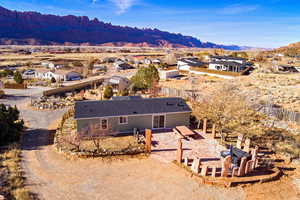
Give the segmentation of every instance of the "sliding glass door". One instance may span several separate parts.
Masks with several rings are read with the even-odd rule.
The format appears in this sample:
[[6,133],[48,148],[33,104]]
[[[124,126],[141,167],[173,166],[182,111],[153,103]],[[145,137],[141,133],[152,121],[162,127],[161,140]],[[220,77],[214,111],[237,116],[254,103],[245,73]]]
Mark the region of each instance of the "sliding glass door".
[[157,129],[160,128],[165,128],[165,115],[155,115],[157,116],[153,116],[153,128]]

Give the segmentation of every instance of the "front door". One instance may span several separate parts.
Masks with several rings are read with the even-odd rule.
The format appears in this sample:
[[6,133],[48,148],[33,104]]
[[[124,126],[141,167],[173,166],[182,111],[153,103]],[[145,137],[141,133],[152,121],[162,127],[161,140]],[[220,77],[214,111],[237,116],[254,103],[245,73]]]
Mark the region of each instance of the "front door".
[[161,128],[165,128],[165,115],[157,115],[153,117],[153,128],[157,129]]

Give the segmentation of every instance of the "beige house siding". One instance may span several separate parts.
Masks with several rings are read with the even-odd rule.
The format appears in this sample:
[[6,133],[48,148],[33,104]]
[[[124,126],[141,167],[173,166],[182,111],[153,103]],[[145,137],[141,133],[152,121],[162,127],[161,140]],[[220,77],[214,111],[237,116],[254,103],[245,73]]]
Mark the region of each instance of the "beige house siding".
[[[77,130],[79,131],[83,128],[88,127],[89,124],[100,123],[100,119],[107,119],[108,121],[108,126],[112,128],[112,131],[117,132],[129,132],[133,131],[134,128],[138,128],[142,131],[147,128],[152,128],[153,124],[153,115],[142,115],[140,116],[128,116],[128,123],[126,124],[120,124],[119,121],[119,117],[102,118],[90,119],[78,119],[77,122]],[[179,126],[183,125],[185,126],[189,126],[190,113],[177,113],[173,114],[169,113],[167,114],[161,114],[167,116],[166,117],[165,128],[174,128],[175,126]]]
[[191,113],[178,113],[176,114],[167,114],[166,119],[166,128],[173,128],[177,126],[189,126],[190,117]]

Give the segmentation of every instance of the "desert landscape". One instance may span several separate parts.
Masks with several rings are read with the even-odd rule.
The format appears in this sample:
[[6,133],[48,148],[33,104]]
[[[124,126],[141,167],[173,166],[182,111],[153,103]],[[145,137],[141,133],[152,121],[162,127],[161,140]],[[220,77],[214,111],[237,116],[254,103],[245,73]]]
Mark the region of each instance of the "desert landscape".
[[[0,200],[85,199],[114,200],[124,199],[183,200],[189,199],[226,200],[262,200],[300,199],[300,42],[287,44],[272,48],[265,48],[204,42],[194,37],[155,29],[119,26],[86,17],[21,11],[4,8],[0,2]],[[217,15],[240,14],[240,7],[233,5],[229,10],[220,10]],[[116,17],[122,17],[129,7],[120,10]],[[99,1],[93,1],[89,7],[99,5]],[[247,7],[249,11],[260,10],[256,7]]]

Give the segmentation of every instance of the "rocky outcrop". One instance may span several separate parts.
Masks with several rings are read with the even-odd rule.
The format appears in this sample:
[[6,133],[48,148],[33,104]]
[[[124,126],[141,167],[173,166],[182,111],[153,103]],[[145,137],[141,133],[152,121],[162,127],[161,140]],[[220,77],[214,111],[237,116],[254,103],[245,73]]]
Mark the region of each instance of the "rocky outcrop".
[[122,26],[115,26],[109,23],[100,22],[97,18],[91,20],[85,16],[81,16],[79,17],[71,15],[65,16],[45,15],[35,12],[21,12],[8,10],[0,6],[0,44],[5,44],[9,45],[14,44],[27,45],[62,45],[66,44],[71,45],[97,45],[120,46],[156,47],[191,47],[214,48],[221,48],[234,50],[238,50],[239,46],[231,46],[219,45],[211,43],[204,43],[194,37],[181,35],[158,30],[159,29],[141,29]]

